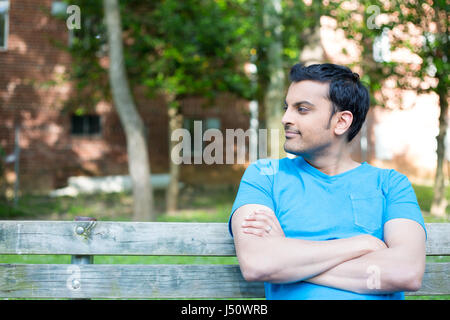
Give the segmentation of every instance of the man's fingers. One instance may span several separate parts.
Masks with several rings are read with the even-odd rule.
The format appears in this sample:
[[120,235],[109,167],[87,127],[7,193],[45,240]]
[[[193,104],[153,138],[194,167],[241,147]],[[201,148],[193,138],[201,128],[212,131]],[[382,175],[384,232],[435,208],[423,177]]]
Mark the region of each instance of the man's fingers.
[[263,214],[257,213],[253,213],[249,215],[245,218],[245,221],[261,221],[267,223],[271,223],[273,222],[270,218]]
[[242,223],[242,227],[246,228],[249,227],[261,229],[268,229],[266,228],[270,225],[266,222],[260,221],[245,221]]
[[263,209],[258,209],[254,211],[254,215],[260,217],[264,217],[273,223],[278,224],[278,220],[274,214],[273,213]]
[[243,231],[244,233],[256,235],[261,237],[265,235],[265,231],[263,229],[259,229],[252,227],[248,228],[244,228]]

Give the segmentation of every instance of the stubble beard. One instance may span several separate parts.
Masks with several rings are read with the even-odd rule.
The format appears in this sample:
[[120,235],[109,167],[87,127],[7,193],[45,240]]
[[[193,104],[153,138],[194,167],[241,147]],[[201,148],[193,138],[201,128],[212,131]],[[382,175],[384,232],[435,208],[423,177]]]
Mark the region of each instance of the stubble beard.
[[288,141],[293,139],[287,139],[287,137],[283,147],[285,152],[299,156],[300,156],[305,153],[305,151],[302,147],[301,149],[300,143],[295,144],[293,141]]
[[295,143],[292,141],[288,141],[288,139],[286,139],[286,140],[283,147],[285,152],[296,155],[297,156],[302,156],[309,155],[307,156],[315,155],[319,155],[325,153],[327,149],[328,150],[332,143],[330,142],[323,142],[313,146],[305,147],[304,145],[302,148],[301,142]]

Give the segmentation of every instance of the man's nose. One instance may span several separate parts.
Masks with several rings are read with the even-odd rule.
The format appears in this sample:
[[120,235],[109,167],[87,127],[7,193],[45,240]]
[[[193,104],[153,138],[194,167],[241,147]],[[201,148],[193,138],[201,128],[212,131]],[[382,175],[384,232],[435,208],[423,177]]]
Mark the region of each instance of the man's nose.
[[281,120],[282,124],[286,127],[287,124],[292,124],[292,114],[289,108],[286,108],[286,111],[285,111],[283,116]]

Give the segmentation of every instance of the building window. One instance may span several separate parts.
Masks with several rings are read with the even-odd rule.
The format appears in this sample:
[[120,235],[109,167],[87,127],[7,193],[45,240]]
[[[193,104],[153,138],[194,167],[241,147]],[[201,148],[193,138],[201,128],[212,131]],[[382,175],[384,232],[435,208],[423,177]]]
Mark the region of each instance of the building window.
[[221,123],[220,118],[207,118],[206,121],[206,129],[221,129]]
[[[190,134],[191,140],[191,154],[200,156],[202,153],[202,151],[209,142],[203,141],[203,137],[206,130],[211,129],[221,129],[221,123],[220,118],[212,118],[214,117],[203,119],[187,118],[185,117],[183,121],[183,128],[188,130]],[[203,148],[195,151],[195,146]],[[197,139],[197,144],[195,144],[195,139]]]
[[9,21],[9,0],[0,0],[0,50],[7,50],[8,46]]
[[101,124],[99,115],[71,115],[71,135],[96,135],[100,134],[101,130]]
[[51,10],[51,14],[54,16],[62,16],[66,15],[67,7],[68,7],[66,3],[62,1],[53,1],[52,3]]

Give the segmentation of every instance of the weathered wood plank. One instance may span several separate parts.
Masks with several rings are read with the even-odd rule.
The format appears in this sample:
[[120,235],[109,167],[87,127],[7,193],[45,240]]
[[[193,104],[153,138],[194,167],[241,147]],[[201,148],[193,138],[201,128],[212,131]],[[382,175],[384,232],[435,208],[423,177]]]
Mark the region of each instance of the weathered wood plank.
[[79,265],[48,265],[40,264],[16,265],[0,264],[0,297],[41,298],[170,298],[237,298],[264,297],[264,288],[262,283],[246,282],[242,277],[239,266],[235,265]]
[[[227,223],[197,223],[113,222],[99,221],[93,222],[51,221],[0,221],[0,254],[57,254],[80,255],[194,255],[217,256],[235,256],[233,241],[228,232]],[[428,231],[427,248],[427,255],[450,255],[450,223],[433,223],[425,225]]]
[[450,295],[450,263],[427,263],[426,268],[422,282],[422,286],[420,291],[414,292],[409,292],[404,294],[411,295]]
[[0,221],[0,254],[57,254],[80,255],[182,255],[235,256],[234,243],[228,232],[226,224],[222,223],[184,223],[120,222],[78,221],[74,222],[68,221]]
[[[0,264],[0,297],[17,298],[129,298],[133,299],[172,298],[264,298],[264,288],[262,283],[246,282],[242,277],[238,265],[78,265],[16,265]],[[449,279],[450,263],[435,263],[427,265],[421,291],[405,294],[416,295],[437,295],[450,294],[450,284]]]
[[427,233],[427,238],[426,247],[427,255],[437,255],[435,256],[444,255],[450,255],[450,223],[428,223],[424,225],[426,225]]

